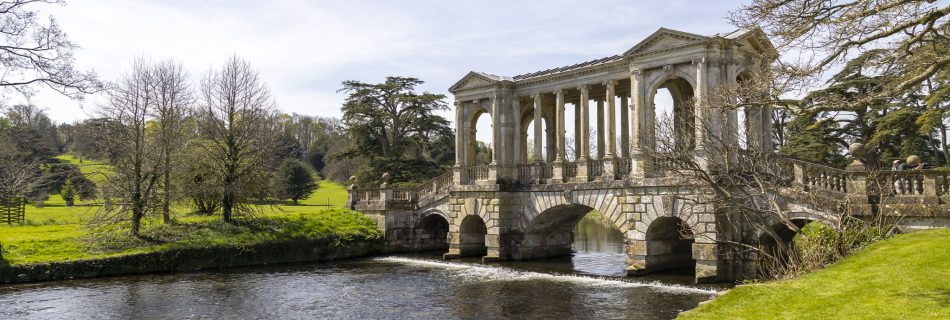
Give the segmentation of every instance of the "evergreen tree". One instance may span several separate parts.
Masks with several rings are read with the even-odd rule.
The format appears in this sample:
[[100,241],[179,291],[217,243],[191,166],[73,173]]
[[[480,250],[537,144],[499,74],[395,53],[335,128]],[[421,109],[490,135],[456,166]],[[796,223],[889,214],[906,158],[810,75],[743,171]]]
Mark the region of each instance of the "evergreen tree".
[[67,206],[73,206],[77,193],[70,180],[67,180],[61,189],[60,194],[65,202]]
[[318,186],[314,177],[313,171],[308,164],[300,160],[288,158],[281,162],[273,179],[273,189],[277,197],[284,199],[291,199],[296,205],[300,199],[306,199]]

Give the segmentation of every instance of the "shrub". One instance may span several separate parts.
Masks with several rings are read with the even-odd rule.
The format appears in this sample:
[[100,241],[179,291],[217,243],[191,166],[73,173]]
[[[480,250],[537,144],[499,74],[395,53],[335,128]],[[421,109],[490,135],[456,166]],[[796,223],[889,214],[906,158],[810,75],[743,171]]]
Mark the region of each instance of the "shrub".
[[67,206],[73,206],[77,193],[71,181],[67,180],[65,184],[60,188],[60,194],[65,202]]

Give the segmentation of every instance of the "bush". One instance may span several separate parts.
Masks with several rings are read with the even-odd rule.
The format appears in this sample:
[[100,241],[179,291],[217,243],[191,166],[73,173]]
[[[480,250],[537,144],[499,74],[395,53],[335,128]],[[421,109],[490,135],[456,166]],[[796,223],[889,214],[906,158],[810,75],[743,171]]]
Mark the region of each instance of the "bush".
[[77,193],[73,186],[71,181],[67,180],[65,184],[60,189],[60,194],[65,202],[67,206],[73,206]]

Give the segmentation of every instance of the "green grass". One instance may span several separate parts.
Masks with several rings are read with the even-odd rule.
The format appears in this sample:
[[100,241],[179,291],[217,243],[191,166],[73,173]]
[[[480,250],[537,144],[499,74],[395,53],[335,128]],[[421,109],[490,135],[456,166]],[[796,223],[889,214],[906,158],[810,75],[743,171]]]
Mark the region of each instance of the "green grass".
[[[281,201],[274,205],[257,205],[257,215],[241,219],[239,223],[233,224],[221,222],[220,214],[210,216],[191,214],[187,204],[177,205],[174,209],[174,223],[164,224],[157,215],[143,222],[142,238],[127,237],[128,224],[121,224],[106,228],[91,228],[88,224],[99,209],[99,202],[77,202],[76,206],[68,207],[59,195],[51,195],[41,208],[31,204],[27,205],[26,223],[10,225],[0,223],[0,244],[3,248],[3,263],[14,265],[94,258],[186,247],[233,246],[243,246],[262,242],[333,237],[345,239],[360,238],[375,238],[381,235],[373,221],[356,212],[340,208],[346,201],[347,193],[346,188],[330,181],[319,181],[319,188],[307,199],[294,206],[288,201]],[[109,171],[107,166],[86,160],[80,168],[86,172],[101,176],[97,183],[102,183]],[[67,156],[60,156],[62,160],[78,163],[77,159]],[[338,208],[327,208],[319,206],[327,203]]]
[[825,269],[790,280],[737,287],[714,301],[690,311],[681,318],[686,319],[926,319],[950,319],[950,229],[939,229],[901,235],[872,244],[851,256]]
[[101,163],[90,159],[82,159],[82,161],[78,158],[72,155],[66,154],[55,157],[64,162],[70,163],[78,166],[81,172],[90,180],[97,184],[101,184],[106,180],[107,176],[113,174],[112,168],[110,165]]

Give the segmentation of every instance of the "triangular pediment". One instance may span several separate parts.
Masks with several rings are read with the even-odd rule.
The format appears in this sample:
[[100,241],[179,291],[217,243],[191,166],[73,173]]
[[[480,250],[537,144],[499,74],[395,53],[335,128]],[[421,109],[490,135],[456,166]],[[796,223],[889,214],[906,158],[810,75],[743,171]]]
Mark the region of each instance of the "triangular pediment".
[[727,38],[735,41],[743,47],[764,55],[778,56],[778,53],[774,46],[763,31],[757,28],[753,29],[745,30],[738,30],[732,34],[730,34]]
[[658,50],[690,44],[708,39],[707,37],[675,30],[663,28],[661,28],[624,53],[624,55],[630,55]]
[[493,84],[499,81],[491,78],[486,74],[472,71],[465,76],[448,89],[451,92],[468,88],[477,87]]

